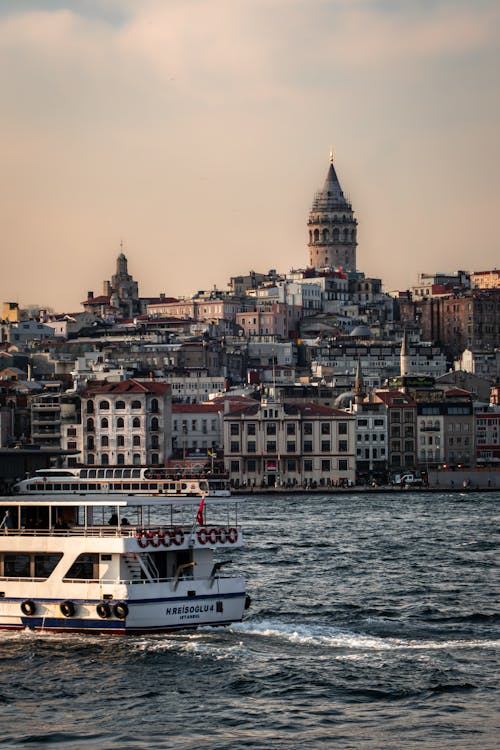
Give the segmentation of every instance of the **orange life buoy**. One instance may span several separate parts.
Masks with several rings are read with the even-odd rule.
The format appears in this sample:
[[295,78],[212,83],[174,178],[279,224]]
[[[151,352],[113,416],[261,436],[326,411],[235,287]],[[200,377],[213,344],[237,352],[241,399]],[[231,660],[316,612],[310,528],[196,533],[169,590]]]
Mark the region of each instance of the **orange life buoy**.
[[139,546],[143,548],[147,547],[149,543],[149,539],[147,534],[144,530],[138,534],[137,538]]

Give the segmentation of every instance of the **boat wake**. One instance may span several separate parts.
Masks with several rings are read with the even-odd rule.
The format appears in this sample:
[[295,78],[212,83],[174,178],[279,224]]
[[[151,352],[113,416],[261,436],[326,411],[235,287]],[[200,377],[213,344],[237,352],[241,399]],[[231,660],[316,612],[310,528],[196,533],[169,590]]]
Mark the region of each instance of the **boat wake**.
[[232,632],[251,636],[281,639],[293,644],[325,648],[376,651],[401,650],[434,650],[483,648],[500,649],[500,640],[465,640],[461,639],[437,641],[431,640],[403,639],[375,636],[347,630],[339,627],[332,626],[291,623],[272,619],[256,622],[234,623],[230,628]]

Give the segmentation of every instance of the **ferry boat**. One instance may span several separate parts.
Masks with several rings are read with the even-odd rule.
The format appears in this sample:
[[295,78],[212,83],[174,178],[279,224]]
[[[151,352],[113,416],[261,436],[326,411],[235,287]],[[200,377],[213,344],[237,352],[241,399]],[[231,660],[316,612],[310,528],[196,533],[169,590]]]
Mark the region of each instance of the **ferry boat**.
[[197,497],[116,493],[112,495],[97,492],[81,494],[54,490],[0,497],[0,629],[121,634],[133,634],[180,630],[204,625],[217,626],[241,621],[249,602],[243,576],[229,569],[232,554],[236,563],[243,540],[237,514],[237,501],[229,497],[205,499],[201,492]]
[[22,494],[40,494],[101,493],[106,494],[121,493],[146,495],[197,496],[203,494],[206,498],[230,496],[229,479],[225,474],[207,474],[178,472],[160,467],[150,468],[101,467],[82,468],[56,468],[40,469],[33,476],[18,482],[14,486],[14,492]]

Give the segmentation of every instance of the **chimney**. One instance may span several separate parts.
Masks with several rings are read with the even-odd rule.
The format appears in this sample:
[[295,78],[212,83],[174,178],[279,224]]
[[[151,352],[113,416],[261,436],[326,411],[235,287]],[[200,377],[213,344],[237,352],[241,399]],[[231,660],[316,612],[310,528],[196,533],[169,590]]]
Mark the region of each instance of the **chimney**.
[[94,295],[94,292],[92,291],[88,291],[88,300],[89,300],[93,299]]

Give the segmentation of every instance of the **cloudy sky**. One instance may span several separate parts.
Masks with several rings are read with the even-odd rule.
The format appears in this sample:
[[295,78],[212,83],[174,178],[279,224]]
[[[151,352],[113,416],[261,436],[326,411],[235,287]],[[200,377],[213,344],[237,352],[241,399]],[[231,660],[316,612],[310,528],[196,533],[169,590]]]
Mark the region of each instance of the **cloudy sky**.
[[103,280],[111,277],[121,241],[142,295],[178,295],[215,286],[224,289],[231,275],[274,268],[283,271],[308,265],[306,222],[314,192],[324,183],[331,145],[340,182],[352,202],[359,224],[358,269],[382,279],[387,290],[407,288],[421,271],[483,270],[499,265],[500,126],[500,6],[497,0],[77,0],[0,0],[0,99],[2,127],[0,175],[1,269],[0,300],[49,305],[60,311],[75,311],[90,289],[100,294]]

